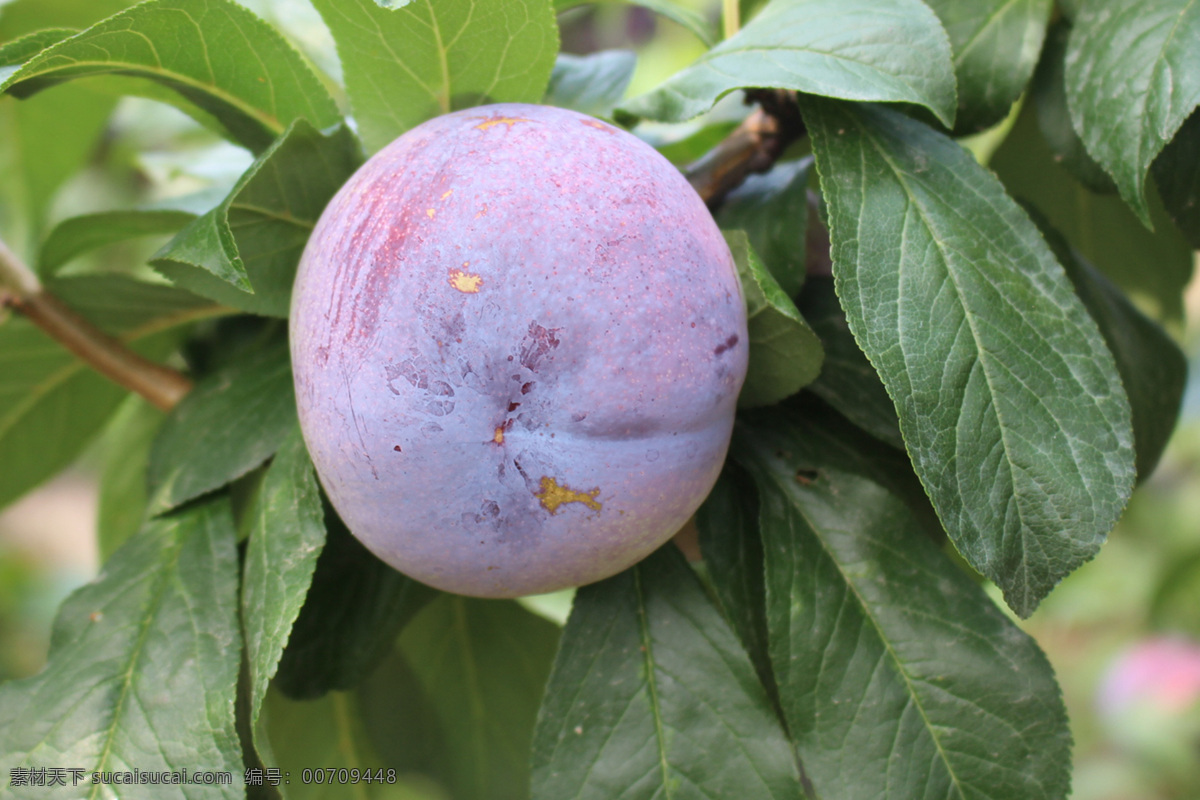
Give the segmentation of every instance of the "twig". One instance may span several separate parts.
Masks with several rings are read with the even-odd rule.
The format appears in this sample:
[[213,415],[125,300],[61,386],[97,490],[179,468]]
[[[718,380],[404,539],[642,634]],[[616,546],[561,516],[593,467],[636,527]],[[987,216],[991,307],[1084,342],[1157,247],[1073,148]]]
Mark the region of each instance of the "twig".
[[5,306],[23,315],[89,366],[118,384],[140,395],[160,409],[170,410],[192,389],[192,382],[179,372],[146,359],[129,348],[125,344],[103,332],[42,287],[35,274],[0,239],[0,298]]
[[710,208],[715,210],[727,194],[742,183],[748,175],[769,170],[791,143],[803,136],[806,132],[793,92],[781,90],[749,90],[747,94],[747,102],[758,102],[760,107],[753,112],[725,139],[699,160],[684,170],[689,181]]

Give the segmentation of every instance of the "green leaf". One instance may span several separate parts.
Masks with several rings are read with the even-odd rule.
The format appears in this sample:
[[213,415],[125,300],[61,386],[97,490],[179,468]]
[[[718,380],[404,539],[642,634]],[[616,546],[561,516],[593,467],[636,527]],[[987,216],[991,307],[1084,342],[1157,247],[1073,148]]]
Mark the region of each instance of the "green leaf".
[[554,7],[557,13],[592,2],[626,3],[644,8],[669,19],[692,33],[706,46],[710,47],[718,40],[718,35],[712,24],[700,13],[691,8],[681,6],[667,0],[555,0]]
[[1153,163],[1153,174],[1167,212],[1177,227],[1184,235],[1191,247],[1200,249],[1200,112],[1193,112],[1172,140]]
[[1188,556],[1178,559],[1164,569],[1164,573],[1152,600],[1150,614],[1154,626],[1157,630],[1200,638],[1200,552],[1194,552]]
[[1066,21],[1060,20],[1049,31],[1043,53],[1034,77],[1031,93],[1039,129],[1056,162],[1086,187],[1097,193],[1111,193],[1117,190],[1111,178],[1090,156],[1072,124],[1067,104],[1064,61],[1071,27]]
[[820,796],[832,798],[976,798],[980,800],[1060,800],[1067,795],[1070,776],[1070,736],[1066,712],[1050,666],[1033,640],[1022,632],[922,532],[901,501],[856,467],[871,458],[853,459],[827,447],[828,429],[794,414],[789,421],[777,413],[738,428],[735,457],[752,473],[759,490],[771,652],[783,710],[807,774]]
[[606,50],[582,56],[560,53],[557,57],[544,100],[545,104],[573,109],[593,116],[610,117],[614,108],[623,97],[635,70],[637,60],[634,52],[623,50]]
[[296,268],[311,231],[329,200],[362,162],[357,142],[349,130],[342,125],[327,135],[313,129],[305,120],[298,120],[256,160],[221,204],[193,221],[155,255],[151,265],[178,284],[200,294],[248,312],[277,317],[287,317]]
[[749,176],[740,186],[726,196],[715,216],[722,229],[744,229],[754,250],[760,257],[783,292],[789,297],[795,297],[805,281],[805,247],[809,209],[807,187],[812,164],[811,157],[796,161],[777,164],[766,174]]
[[122,12],[43,52],[1,83],[0,89],[22,98],[65,81],[102,74],[120,74],[151,79],[173,90],[186,101],[181,107],[185,112],[193,104],[220,120],[233,139],[256,153],[266,148],[295,119],[304,118],[320,129],[341,121],[335,105],[306,62],[274,29],[232,0],[150,0]]
[[769,656],[762,543],[757,529],[758,509],[756,489],[748,476],[733,461],[725,463],[721,476],[695,516],[703,560],[721,609],[749,655],[760,680],[773,700],[778,696]]
[[133,4],[137,0],[55,0],[51,2],[44,0],[12,0],[0,6],[0,41],[8,41],[28,33],[56,28],[83,29],[104,18],[115,14]]
[[241,605],[250,681],[250,726],[256,728],[268,683],[277,670],[280,658],[307,595],[326,536],[323,507],[315,473],[297,425],[276,454],[250,512],[252,527],[245,558]]
[[1097,196],[1074,180],[1052,154],[1038,128],[1041,117],[1031,103],[1026,105],[1001,147],[996,152],[989,164],[1013,196],[1031,202],[1088,260],[1125,291],[1149,303],[1158,318],[1181,319],[1183,314],[1182,293],[1193,271],[1193,251],[1168,219],[1154,191],[1148,197],[1156,232],[1148,232],[1125,203],[1115,196]]
[[558,48],[557,26],[550,0],[514,0],[502,3],[465,0],[416,0],[391,11],[370,0],[313,0],[336,40],[352,108],[368,152],[375,152],[407,130],[432,117],[470,106],[500,102],[538,102],[543,97]]
[[[0,173],[5,177],[0,183],[0,233],[13,250],[31,263],[51,201],[62,184],[81,169],[92,154],[104,126],[115,105],[114,99],[88,86],[68,86],[46,95],[20,102],[13,98],[0,96]],[[71,120],[69,125],[62,124],[65,119]]]
[[175,233],[196,217],[193,213],[171,210],[122,210],[95,213],[72,217],[62,221],[49,233],[41,248],[39,259],[39,272],[45,275],[54,273],[62,265],[83,254],[104,246],[140,237]]
[[0,80],[4,80],[16,70],[23,63],[47,48],[75,34],[77,30],[69,28],[56,28],[34,32],[0,45]]
[[298,699],[313,699],[333,690],[345,690],[354,687],[387,655],[398,633],[438,592],[405,576],[375,557],[354,537],[330,507],[325,509],[326,544],[319,557],[304,606],[294,623],[275,678],[276,685],[289,696]]
[[[129,784],[122,787],[122,798],[234,798],[243,797],[241,749],[235,728],[234,709],[241,650],[236,601],[238,565],[234,527],[227,500],[221,498],[172,516],[151,521],[110,559],[99,577],[66,599],[55,622],[48,664],[38,676],[0,686],[0,767],[8,783],[13,767],[74,767],[89,773],[74,796],[100,796],[99,785],[86,790],[92,771],[208,771],[232,773],[232,785],[173,787]],[[11,788],[11,797],[46,797],[45,787]]]
[[161,513],[225,485],[249,472],[274,454],[297,424],[293,384],[286,342],[276,342],[241,355],[229,365],[201,381],[171,412],[152,446],[148,471],[151,498],[151,513]]
[[1071,280],[1077,293],[1098,325],[1114,358],[1130,402],[1139,482],[1150,476],[1157,464],[1175,427],[1187,381],[1187,357],[1162,328],[1139,311],[1123,293],[1075,251],[1061,234],[1035,215],[1034,217],[1053,252]]
[[904,448],[895,406],[873,366],[859,347],[847,323],[845,314],[835,293],[833,278],[813,277],[807,283],[797,302],[800,311],[820,340],[825,356],[819,376],[808,388],[864,431],[896,448]]
[[[418,766],[445,785],[456,800],[523,800],[529,796],[529,750],[539,703],[543,694],[559,638],[559,627],[510,601],[483,600],[442,593],[413,619],[398,639],[398,650],[405,662],[403,709],[412,709],[414,703],[423,703],[424,711],[414,718],[421,723],[419,738],[436,740],[440,748],[425,754],[428,760]],[[413,753],[384,748],[381,753],[388,763],[411,769]],[[377,684],[367,697],[379,697]]]
[[921,0],[820,0],[801,2],[774,0],[734,36],[717,45],[695,63],[653,91],[625,103],[621,109],[633,115],[667,121],[684,121],[705,112],[723,95],[735,89],[751,87],[778,88],[847,99],[913,103],[926,107],[949,128],[955,116],[955,82],[949,42],[937,18]]
[[[15,316],[0,326],[0,465],[0,507],[7,504],[68,465],[76,458],[117,408],[127,391],[87,367],[25,318]],[[147,358],[161,360],[174,351],[180,338],[178,327],[214,314],[211,304],[187,293],[114,275],[65,278],[46,283],[47,289],[79,313]]]
[[568,797],[624,798],[705,797],[800,798],[801,792],[792,749],[744,650],[672,543],[611,579],[579,589],[567,624],[539,716],[533,751],[533,799],[552,800]]
[[1066,57],[1066,88],[1072,121],[1091,155],[1113,176],[1121,195],[1145,225],[1152,225],[1144,190],[1145,176],[1152,163],[1200,101],[1200,5],[1192,0],[1109,0],[1083,4],[1075,19]]
[[949,37],[958,89],[958,113],[955,122],[955,132],[968,133],[982,130],[1002,121],[1024,90],[1037,64],[1053,4],[1051,0],[926,0],[940,19]]
[[820,341],[755,253],[744,231],[726,231],[725,235],[736,264],[746,300],[750,343],[749,365],[746,379],[738,400],[739,409],[772,404],[792,395],[816,378],[820,370],[823,357]]
[[851,330],[876,368],[895,403],[908,450],[949,536],[969,563],[1001,588],[1008,604],[1025,617],[1062,577],[1094,555],[1128,500],[1135,472],[1129,404],[1110,352],[1037,229],[995,179],[961,146],[922,124],[885,109],[806,98],[802,102],[829,208],[835,277]]
[[152,443],[166,415],[139,396],[131,395],[122,404],[103,433],[97,523],[98,546],[101,564],[106,562],[119,547],[140,529],[146,517],[148,498],[146,479],[147,464]]

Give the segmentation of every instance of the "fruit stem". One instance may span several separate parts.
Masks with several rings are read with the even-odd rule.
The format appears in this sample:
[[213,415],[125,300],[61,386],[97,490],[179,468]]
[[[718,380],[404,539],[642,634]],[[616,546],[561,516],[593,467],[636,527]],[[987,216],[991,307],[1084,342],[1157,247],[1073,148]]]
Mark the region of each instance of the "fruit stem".
[[723,10],[722,14],[724,39],[728,39],[737,33],[740,28],[740,17],[739,0],[723,0]]
[[34,273],[0,239],[0,306],[10,308],[24,316],[86,364],[123,387],[135,392],[164,411],[172,409],[192,387],[191,381],[178,371],[145,359],[118,340],[103,332],[45,289]]
[[717,209],[727,194],[741,184],[749,174],[767,172],[790,145],[807,133],[793,92],[782,90],[747,90],[747,102],[759,102],[759,108],[752,112],[734,131],[714,148],[684,170],[686,177],[712,211]]

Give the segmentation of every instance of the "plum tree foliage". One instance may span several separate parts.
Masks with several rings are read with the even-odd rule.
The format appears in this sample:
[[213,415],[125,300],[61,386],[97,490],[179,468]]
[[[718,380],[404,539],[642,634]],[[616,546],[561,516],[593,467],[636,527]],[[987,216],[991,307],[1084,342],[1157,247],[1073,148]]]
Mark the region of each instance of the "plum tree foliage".
[[[637,57],[625,51],[559,54],[559,30],[589,11],[576,0],[312,0],[312,20],[225,0],[11,0],[0,6],[0,394],[0,504],[10,503],[90,450],[101,463],[100,575],[63,602],[42,672],[0,685],[0,796],[45,797],[36,769],[82,769],[85,782],[51,796],[108,796],[92,772],[228,771],[228,785],[124,785],[120,797],[637,798],[1066,798],[1070,784],[1070,733],[1061,694],[1048,661],[1018,626],[1063,577],[1096,554],[1135,487],[1154,467],[1178,416],[1186,362],[1171,337],[1199,237],[1200,9],[1189,0],[773,0],[725,4],[720,21],[663,0],[637,2],[708,48],[696,61],[648,92],[627,96]],[[484,600],[438,590],[389,567],[358,542],[349,497],[376,492],[372,477],[318,476],[299,426],[287,320],[300,258],[327,204],[371,154],[430,119],[495,103],[544,104],[586,113],[659,149],[700,195],[694,219],[646,202],[678,174],[584,175],[625,196],[647,242],[685,241],[719,225],[741,283],[748,368],[720,477],[682,534],[630,567],[564,597]],[[697,306],[702,267],[664,247],[649,283],[608,294],[581,286],[562,319],[669,319]],[[571,441],[573,465],[608,458],[677,409],[645,409],[616,372],[573,387],[605,425]],[[407,297],[364,311],[408,349],[375,366],[377,387],[410,385],[405,359],[437,355],[412,305],[433,302],[415,285]],[[511,262],[535,260],[507,239],[471,242],[468,219],[438,250],[392,242],[449,289],[478,287],[484,271],[442,264],[456,244]],[[447,495],[419,482],[379,510],[412,535],[440,542]],[[595,513],[592,486],[535,474],[524,502],[545,519]],[[667,386],[664,403],[720,403],[711,386],[680,392],[672,358],[630,338],[628,368]],[[482,504],[463,520],[512,563],[536,558],[537,538],[505,537]],[[629,490],[659,491],[662,505],[687,506],[680,464],[661,451],[663,465]],[[571,276],[606,253],[571,253],[569,224],[531,238]],[[548,345],[554,328],[494,311],[487,335]],[[518,181],[505,199],[546,205],[509,218],[561,214],[569,199]],[[171,105],[199,124],[139,125],[127,97],[149,110]],[[447,491],[475,496],[485,458],[454,454],[467,475]],[[342,413],[323,448],[352,447],[357,410]],[[171,170],[191,174],[157,196],[143,190]],[[350,385],[346,374],[300,390],[334,394]],[[509,429],[492,418],[473,421],[498,444]],[[338,230],[345,256],[363,231]],[[403,402],[444,402],[430,387]]]

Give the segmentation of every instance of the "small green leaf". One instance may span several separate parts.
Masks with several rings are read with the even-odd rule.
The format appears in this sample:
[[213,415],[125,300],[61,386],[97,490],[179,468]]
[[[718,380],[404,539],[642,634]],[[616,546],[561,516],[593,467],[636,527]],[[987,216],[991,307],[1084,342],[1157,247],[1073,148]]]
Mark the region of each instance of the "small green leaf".
[[274,29],[232,0],[149,0],[107,19],[39,54],[0,84],[0,89],[22,98],[65,81],[108,73],[148,78],[169,88],[187,101],[180,107],[186,111],[193,104],[220,120],[235,141],[256,152],[263,150],[295,119],[304,118],[320,129],[340,122],[335,103],[304,60]]
[[788,89],[844,99],[913,103],[928,108],[944,125],[952,126],[955,113],[955,81],[949,41],[936,16],[919,0],[812,0],[807,2],[773,0],[737,34],[716,46],[695,63],[653,91],[625,103],[621,109],[635,116],[667,121],[684,121],[705,112],[723,95],[735,89],[753,87]]
[[672,543],[634,567],[610,579],[580,589],[567,624],[539,716],[533,751],[533,799],[552,800],[567,797],[620,797],[629,800],[670,797],[800,798],[801,791],[792,750],[744,650]]
[[69,28],[53,28],[55,29],[40,30],[23,36],[14,40],[0,44],[0,81],[5,80],[25,62],[51,46],[75,34],[77,30]]
[[0,769],[10,797],[46,797],[46,787],[15,788],[10,784],[13,767],[70,767],[85,770],[84,781],[72,796],[102,796],[103,788],[90,784],[92,771],[229,771],[233,783],[222,786],[173,786],[128,784],[122,787],[122,798],[243,798],[241,749],[235,728],[234,709],[240,659],[240,639],[236,604],[238,563],[234,527],[227,500],[221,497],[169,517],[152,520],[111,558],[98,578],[66,599],[55,622],[48,664],[38,676],[0,686]]
[[1073,124],[1093,157],[1113,176],[1121,195],[1145,225],[1152,225],[1144,190],[1145,175],[1156,157],[1200,102],[1200,5],[1193,0],[1109,0],[1083,4],[1075,20],[1066,55],[1067,98]]
[[266,473],[263,484],[250,511],[252,526],[245,558],[241,605],[250,681],[250,726],[255,730],[269,681],[277,670],[280,658],[307,595],[326,534],[321,496],[314,471],[298,425],[283,443]]
[[804,283],[808,210],[807,186],[812,165],[811,156],[800,160],[777,164],[766,174],[750,176],[724,199],[715,217],[723,230],[740,229],[745,231],[754,250],[760,257],[783,292],[789,297],[795,297]]
[[[433,760],[425,765],[431,775],[449,788],[455,800],[524,800],[529,797],[529,752],[535,721],[559,639],[559,627],[510,601],[485,600],[442,594],[415,617],[398,639],[398,649],[406,661],[415,687],[435,712],[429,735],[440,738],[441,749],[430,754]],[[408,754],[398,753],[389,758],[408,761]]]
[[1168,214],[1193,248],[1200,249],[1200,112],[1193,112],[1175,136],[1154,162],[1152,169],[1155,180]]
[[416,0],[396,9],[384,9],[371,0],[313,0],[336,40],[352,108],[368,152],[375,152],[407,130],[432,117],[470,106],[500,102],[538,102],[543,97],[558,48],[557,26],[550,0],[514,0],[502,3],[467,0]]
[[546,104],[573,109],[593,116],[610,117],[613,109],[623,97],[635,70],[637,60],[634,52],[622,50],[606,50],[582,56],[560,53],[557,57],[544,100]]
[[174,408],[159,433],[151,450],[148,472],[151,495],[150,513],[161,513],[225,485],[254,469],[275,453],[297,423],[292,376],[286,342],[276,342],[242,355],[222,370],[204,379]]
[[845,314],[835,293],[833,278],[815,277],[809,280],[797,302],[798,307],[820,340],[825,354],[820,374],[807,388],[865,431],[895,448],[904,449],[895,406],[873,366],[859,347],[847,323]]
[[752,474],[759,490],[771,656],[782,706],[806,773],[820,796],[831,798],[977,798],[981,800],[1060,800],[1067,795],[1070,777],[1070,735],[1066,713],[1051,667],[1033,640],[1021,631],[923,533],[902,502],[858,468],[873,459],[827,448],[830,428],[795,414],[788,420],[774,411],[738,428],[734,455]]
[[72,217],[62,221],[49,233],[41,248],[39,260],[39,272],[44,275],[53,274],[62,265],[83,254],[101,247],[135,238],[175,233],[194,219],[195,215],[184,211],[164,210],[121,210],[95,213]]
[[819,340],[758,258],[743,231],[727,231],[725,235],[735,261],[746,299],[750,345],[749,368],[738,402],[739,409],[772,404],[792,395],[816,378],[821,368],[823,353]]
[[[90,369],[25,318],[15,317],[0,325],[0,465],[0,508],[65,467],[80,454],[127,394],[125,390]],[[180,338],[178,327],[216,313],[211,304],[188,293],[119,276],[107,275],[64,278],[46,283],[48,290],[82,315],[151,360],[162,360],[176,349]]]
[[1090,156],[1072,124],[1067,104],[1064,61],[1071,27],[1065,20],[1060,20],[1049,31],[1043,53],[1034,77],[1031,93],[1039,129],[1056,162],[1086,187],[1097,193],[1115,193],[1116,187],[1111,178]]
[[253,313],[286,318],[296,269],[307,239],[329,200],[362,162],[354,135],[342,125],[327,135],[317,131],[304,120],[298,120],[255,161],[220,205],[194,220],[155,255],[151,265],[179,285],[223,303]]
[[1187,378],[1187,359],[1179,347],[1162,328],[1139,311],[1123,293],[1075,251],[1061,234],[1038,217],[1034,216],[1057,259],[1064,267],[1078,294],[1097,323],[1115,360],[1131,405],[1138,479],[1143,480],[1152,473],[1175,427],[1179,414]]
[[1152,308],[1158,319],[1181,319],[1183,315],[1182,295],[1193,271],[1193,252],[1180,233],[1173,227],[1152,187],[1148,197],[1155,233],[1148,231],[1119,196],[1099,196],[1086,189],[1065,170],[1052,153],[1038,128],[1043,116],[1027,103],[1006,139],[988,163],[1013,196],[1033,204],[1088,260],[1121,288]]
[[275,684],[289,696],[298,699],[312,699],[333,691],[353,688],[388,654],[398,632],[438,593],[404,575],[378,559],[356,540],[330,507],[325,509],[326,544],[319,557],[304,606],[294,623],[275,677]]
[[705,46],[711,47],[718,39],[717,33],[711,23],[701,14],[691,8],[679,5],[669,0],[554,0],[554,8],[557,13],[591,2],[625,3],[642,7],[668,19],[693,33]]
[[148,493],[146,483],[147,464],[152,443],[166,415],[139,396],[132,395],[124,401],[103,433],[97,523],[97,536],[101,563],[105,563],[119,547],[140,529],[147,516]]
[[995,179],[958,144],[923,125],[886,109],[808,98],[802,102],[830,215],[834,272],[851,331],[876,368],[895,403],[909,454],[952,541],[970,564],[1001,587],[1011,608],[1026,617],[1060,579],[1094,555],[1127,502],[1135,474],[1129,403],[1105,342],[1036,228]]
[[956,133],[968,133],[982,130],[1002,121],[1024,90],[1037,64],[1053,3],[1048,0],[926,0],[941,21],[950,39],[958,90],[958,113],[955,122]]

